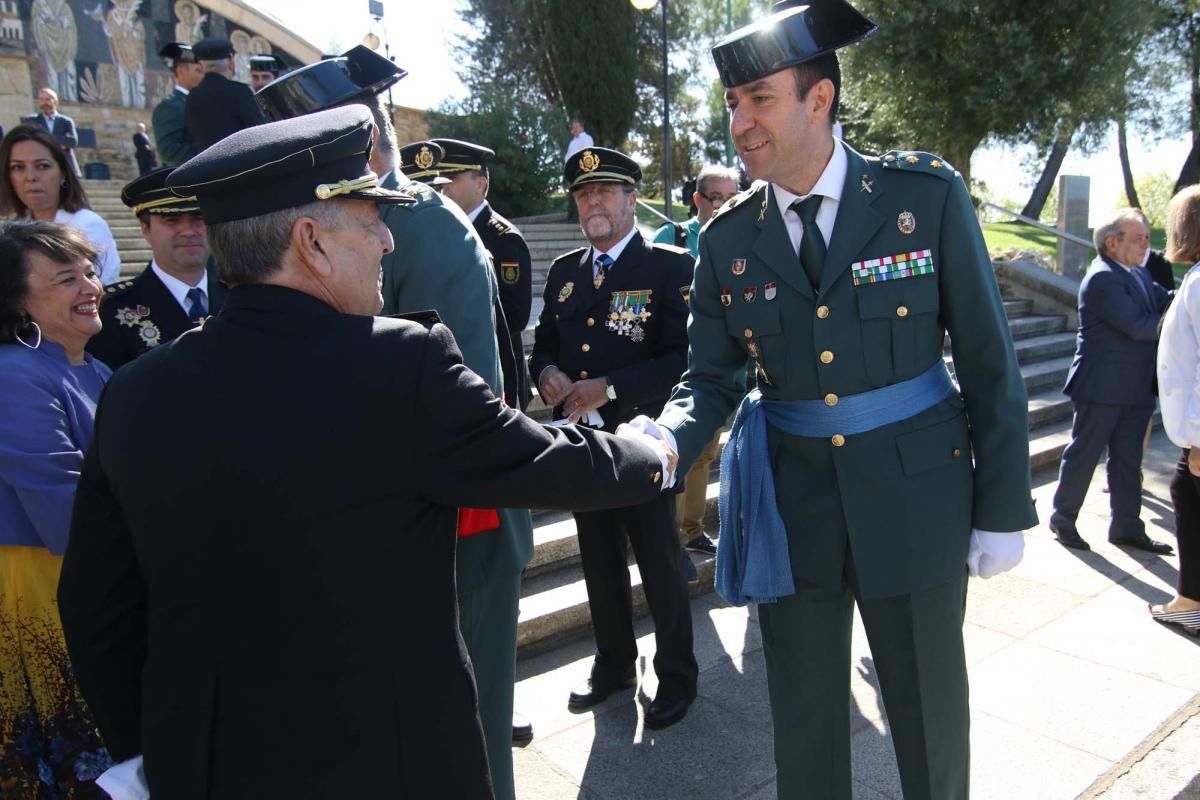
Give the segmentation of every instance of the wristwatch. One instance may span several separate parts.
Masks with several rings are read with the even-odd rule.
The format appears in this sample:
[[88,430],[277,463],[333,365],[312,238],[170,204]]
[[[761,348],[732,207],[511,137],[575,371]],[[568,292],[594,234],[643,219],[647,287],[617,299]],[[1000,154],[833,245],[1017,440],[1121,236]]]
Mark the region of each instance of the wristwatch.
[[617,396],[616,391],[614,387],[611,383],[608,383],[606,387],[606,394],[607,398],[611,401],[617,401]]

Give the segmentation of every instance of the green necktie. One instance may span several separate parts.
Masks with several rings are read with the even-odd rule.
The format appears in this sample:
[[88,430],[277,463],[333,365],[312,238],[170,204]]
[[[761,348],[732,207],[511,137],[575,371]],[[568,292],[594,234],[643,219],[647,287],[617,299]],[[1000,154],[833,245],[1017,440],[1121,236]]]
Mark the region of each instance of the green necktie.
[[826,243],[815,220],[824,196],[814,194],[803,200],[794,201],[790,207],[801,217],[803,236],[799,253],[800,261],[815,291],[819,288],[820,278],[823,268],[826,252]]

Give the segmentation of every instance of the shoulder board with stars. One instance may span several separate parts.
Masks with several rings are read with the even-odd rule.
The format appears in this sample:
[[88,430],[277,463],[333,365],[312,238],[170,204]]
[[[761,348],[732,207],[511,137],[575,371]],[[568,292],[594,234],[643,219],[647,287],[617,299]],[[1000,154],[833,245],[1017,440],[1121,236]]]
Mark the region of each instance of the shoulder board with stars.
[[497,234],[503,235],[513,230],[512,226],[504,220],[500,219],[493,215],[488,221],[488,225],[495,230]]
[[926,152],[916,151],[891,151],[879,158],[884,170],[910,172],[917,172],[936,175],[946,180],[951,180],[956,173],[953,167],[937,156]]
[[134,285],[134,280],[125,280],[105,287],[105,296],[111,296],[123,292]]
[[397,192],[417,200],[419,205],[433,201],[438,194],[425,185],[417,181],[412,181],[396,190]]
[[690,252],[687,248],[678,246],[673,244],[657,242],[653,242],[651,246],[655,249],[659,249],[678,254],[690,256]]
[[719,219],[728,215],[735,209],[744,206],[748,207],[755,204],[747,202],[761,191],[765,192],[769,184],[757,180],[750,187],[731,198],[715,211],[705,227],[715,224]]

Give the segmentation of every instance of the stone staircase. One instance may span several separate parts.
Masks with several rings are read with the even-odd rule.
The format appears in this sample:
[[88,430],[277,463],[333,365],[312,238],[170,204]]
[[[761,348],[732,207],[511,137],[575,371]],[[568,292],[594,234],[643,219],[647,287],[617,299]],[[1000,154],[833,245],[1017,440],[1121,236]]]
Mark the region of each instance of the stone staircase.
[[117,180],[94,180],[86,179],[82,181],[92,210],[105,219],[115,239],[121,258],[121,276],[122,280],[134,277],[144,269],[152,256],[149,246],[142,237],[139,223],[127,207],[120,201],[120,192],[124,182]]
[[[1032,469],[1051,468],[1057,464],[1070,437],[1071,403],[1061,392],[1074,350],[1074,285],[1032,266],[1020,275],[998,264],[997,270],[1016,351],[1029,396],[1029,428]],[[548,649],[589,629],[590,621],[573,519],[569,513],[534,510],[534,555],[523,581],[518,636],[522,656]],[[576,223],[516,220],[530,246],[533,269],[533,313],[525,334],[526,354],[531,350],[533,329],[542,307],[542,294],[549,265],[561,254],[586,243]],[[120,202],[118,181],[85,181],[93,209],[108,220],[122,255],[124,278],[139,272],[151,256],[134,218]],[[715,564],[712,558],[691,554],[701,580],[690,587],[693,594],[711,591]],[[715,469],[708,484],[706,517],[709,531],[716,532],[718,481]],[[646,614],[644,594],[636,564],[630,568],[636,614]],[[535,419],[548,419],[549,411],[536,397],[527,413]],[[950,366],[949,342],[944,355]]]

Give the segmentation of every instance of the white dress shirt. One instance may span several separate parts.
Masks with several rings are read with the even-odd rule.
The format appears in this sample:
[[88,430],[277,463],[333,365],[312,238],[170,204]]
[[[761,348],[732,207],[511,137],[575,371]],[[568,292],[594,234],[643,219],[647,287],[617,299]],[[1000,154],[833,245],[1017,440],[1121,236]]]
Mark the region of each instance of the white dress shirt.
[[848,159],[843,145],[835,140],[831,158],[810,192],[805,195],[796,195],[776,184],[771,184],[772,189],[794,250],[798,255],[803,237],[803,225],[797,212],[789,208],[794,201],[806,199],[815,193],[824,197],[816,217],[816,223],[824,238],[826,245],[830,243],[848,169]]
[[203,272],[199,281],[194,287],[167,273],[152,259],[150,267],[154,273],[160,280],[186,313],[190,313],[191,302],[187,297],[188,291],[193,288],[198,288],[204,293],[205,307],[206,311],[211,308],[210,297],[207,288],[207,271]]
[[1200,352],[1200,285],[1200,265],[1195,265],[1189,270],[1165,315],[1157,351],[1157,370],[1159,389],[1159,402],[1165,430],[1171,441],[1179,447],[1188,448],[1200,445]]
[[478,206],[473,210],[466,215],[471,223],[474,223],[476,219],[482,211],[489,204],[485,201]]
[[82,232],[85,236],[100,252],[98,267],[98,271],[102,284],[109,285],[118,282],[120,277],[121,260],[115,241],[107,224],[102,217],[88,209],[81,209],[73,213],[60,209],[56,211],[55,222],[73,227]]
[[[597,275],[597,271],[596,259],[602,254],[607,253],[612,260],[614,265],[619,258],[625,248],[638,231],[636,223],[624,237],[611,248],[606,251],[599,251],[594,247],[591,248],[590,257],[592,269],[593,281]],[[611,264],[609,268],[611,270]]]
[[575,153],[585,148],[594,146],[593,138],[586,131],[582,131],[579,135],[572,137],[565,152],[564,161],[568,159]]

